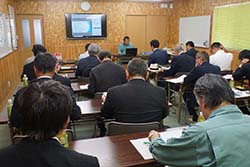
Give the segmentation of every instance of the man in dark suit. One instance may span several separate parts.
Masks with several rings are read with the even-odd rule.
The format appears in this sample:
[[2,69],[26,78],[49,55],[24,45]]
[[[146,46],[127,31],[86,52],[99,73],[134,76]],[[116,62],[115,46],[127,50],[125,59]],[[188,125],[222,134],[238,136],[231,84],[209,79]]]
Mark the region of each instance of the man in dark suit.
[[193,41],[189,41],[187,42],[186,43],[186,50],[187,50],[186,54],[187,54],[195,59],[196,59],[196,55],[198,51],[194,49],[196,48],[194,48],[195,46]]
[[89,74],[92,68],[93,68],[100,64],[100,62],[97,56],[100,51],[100,49],[99,45],[92,43],[94,44],[90,44],[90,47],[89,45],[88,50],[89,56],[80,60],[78,63],[75,75],[77,77],[89,77]]
[[[199,51],[196,55],[196,66],[184,79],[184,86],[193,88],[197,80],[205,74],[209,73],[216,74],[220,75],[221,73],[220,67],[213,65],[209,63],[209,55],[204,51],[200,52]],[[183,97],[193,121],[197,122],[198,118],[198,116],[195,110],[195,107],[198,107],[198,105],[196,101],[196,99],[191,89],[190,91],[184,92]]]
[[1,166],[6,166],[11,167],[22,166],[45,167],[43,166],[64,167],[69,167],[67,166],[76,167],[82,166],[91,167],[99,167],[98,158],[91,156],[82,154],[66,148],[62,146],[59,142],[58,136],[62,133],[69,123],[71,110],[72,110],[72,101],[67,87],[56,81],[51,80],[47,80],[42,82],[32,82],[26,87],[22,89],[22,92],[16,101],[19,107],[18,111],[23,119],[20,128],[26,137],[25,137],[18,143],[10,146],[4,149],[0,150],[0,158]]
[[21,81],[24,75],[25,73],[28,78],[28,81],[31,81],[36,78],[36,76],[34,70],[34,57],[40,52],[45,53],[47,50],[44,48],[45,47],[39,44],[35,44],[34,46],[33,44],[33,50],[32,48],[33,55],[32,57],[27,59],[26,62],[26,63],[23,68],[23,71],[21,77]]
[[249,80],[250,82],[250,50],[242,50],[239,54],[239,58],[241,62],[241,63],[238,68],[237,68],[233,74],[233,77],[235,81],[239,81],[245,79]]
[[96,92],[107,92],[108,89],[115,86],[123,84],[127,82],[126,75],[125,71],[122,66],[119,65],[112,62],[111,60],[112,56],[110,52],[106,51],[102,51],[99,55],[99,59],[100,59],[102,63],[99,65],[93,68],[90,73],[90,82],[88,87],[88,91],[93,97]]
[[178,73],[187,73],[191,71],[194,68],[195,64],[195,59],[185,53],[183,48],[182,46],[178,44],[175,48],[175,52],[178,53],[174,57],[171,62],[171,68],[163,73],[163,77],[173,77]]
[[153,52],[149,57],[148,62],[148,66],[152,65],[150,64],[154,64],[156,63],[160,65],[164,65],[168,64],[169,58],[169,56],[166,51],[159,49],[160,44],[158,40],[152,40],[150,41],[150,45],[151,47]]
[[[37,82],[43,82],[49,80],[51,80],[55,73],[56,64],[57,60],[56,57],[48,53],[41,53],[41,52],[37,54],[34,61],[34,67],[35,73],[37,78],[30,83]],[[18,128],[21,126],[21,122],[20,113],[18,112],[19,108],[17,101],[20,95],[23,90],[23,88],[16,93],[12,109],[11,114],[10,121],[12,125],[13,126]],[[70,115],[70,119],[73,120],[77,120],[81,118],[81,113],[80,108],[76,103],[75,97],[74,97],[72,89],[71,90],[68,86],[68,90],[71,96],[72,102],[72,111]]]
[[102,114],[105,118],[114,118],[117,122],[136,123],[142,123],[156,121],[160,122],[163,118],[167,116],[168,112],[167,107],[166,93],[165,90],[159,87],[156,87],[145,81],[148,75],[146,63],[140,59],[132,59],[128,65],[128,76],[129,80],[128,83],[118,86],[109,89],[103,106],[101,110]]

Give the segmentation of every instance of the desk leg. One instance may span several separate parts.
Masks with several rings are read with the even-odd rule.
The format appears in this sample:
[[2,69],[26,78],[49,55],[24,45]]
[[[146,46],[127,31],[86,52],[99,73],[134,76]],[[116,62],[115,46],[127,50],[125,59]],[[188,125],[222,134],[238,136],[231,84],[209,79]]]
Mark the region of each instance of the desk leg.
[[179,97],[178,110],[178,122],[179,124],[181,120],[181,116],[182,104],[182,85],[180,85],[179,92]]

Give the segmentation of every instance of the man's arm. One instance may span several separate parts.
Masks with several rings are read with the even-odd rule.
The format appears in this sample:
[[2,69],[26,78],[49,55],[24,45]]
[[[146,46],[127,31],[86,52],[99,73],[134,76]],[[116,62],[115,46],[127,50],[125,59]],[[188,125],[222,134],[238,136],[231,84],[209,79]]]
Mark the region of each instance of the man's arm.
[[94,74],[92,70],[90,73],[90,78],[89,76],[90,82],[88,86],[88,92],[93,98],[96,92],[96,79]]
[[201,77],[201,74],[199,70],[199,67],[195,67],[187,76],[187,77],[184,78],[184,85],[194,85],[197,80],[197,79]]
[[112,97],[113,95],[112,91],[109,90],[107,94],[107,96],[104,103],[103,107],[101,108],[101,112],[102,116],[106,119],[112,119],[113,117],[114,107],[113,105],[114,101],[112,99],[114,98]]
[[163,139],[159,138],[153,139],[153,140],[150,145],[150,151],[155,160],[163,164],[171,165],[176,166],[199,166],[206,165],[211,164],[209,165],[215,164],[215,159],[209,139],[207,136],[206,132],[202,131],[198,126],[194,126],[190,128],[189,128],[183,132],[182,136],[179,138],[174,138],[170,139],[165,142]]

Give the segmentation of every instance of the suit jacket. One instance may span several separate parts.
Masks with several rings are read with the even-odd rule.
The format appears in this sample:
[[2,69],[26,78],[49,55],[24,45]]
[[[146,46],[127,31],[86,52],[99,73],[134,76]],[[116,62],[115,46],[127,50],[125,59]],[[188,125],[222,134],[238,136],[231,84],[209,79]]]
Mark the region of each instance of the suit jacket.
[[220,67],[218,66],[213,65],[208,62],[204,62],[202,65],[198,66],[197,66],[187,75],[188,76],[184,78],[184,84],[193,85],[195,84],[197,80],[205,74],[209,73],[216,74],[220,75],[221,73]]
[[[19,107],[18,100],[17,100],[21,95],[22,94],[24,89],[22,88],[16,93],[12,108],[11,112],[10,121],[13,127],[21,128],[20,127],[23,119],[24,119],[20,113],[19,112]],[[73,94],[73,89],[72,91],[69,87],[69,92],[72,98],[72,111],[70,117],[71,120],[77,120],[81,118],[81,111],[79,106],[77,106],[76,101],[76,100]],[[36,79],[32,81],[31,80],[31,84],[33,82],[42,82],[48,80],[50,80],[50,78],[38,78],[40,79]]]
[[60,82],[64,85],[67,86],[72,89],[71,84],[71,83],[70,79],[69,79],[65,77],[63,77],[59,75],[56,73],[55,74],[52,79]]
[[76,77],[80,76],[81,77],[89,77],[89,74],[92,68],[93,68],[100,64],[100,62],[98,58],[95,56],[91,55],[87,57],[80,60],[77,66],[76,73],[75,72]]
[[99,167],[98,158],[91,156],[82,154],[66,148],[61,145],[56,139],[51,139],[47,141],[43,142],[36,142],[32,141],[27,138],[23,140],[17,144],[13,144],[8,147],[4,149],[0,150],[0,161],[2,167],[18,167],[16,166],[25,167],[31,166],[34,167],[43,167],[47,166],[56,167]]
[[24,65],[23,70],[21,77],[21,81],[22,79],[24,74],[26,74],[28,78],[28,81],[33,81],[31,80],[36,79],[36,77],[33,66],[34,66],[34,61],[33,61],[29,63]]
[[183,53],[177,56],[174,56],[174,57],[171,62],[171,68],[163,73],[163,76],[168,77],[172,76],[173,78],[177,73],[182,72],[189,72],[194,68],[195,64],[195,59],[185,53]]
[[169,56],[165,50],[157,49],[153,51],[153,52],[149,57],[148,62],[148,66],[150,66],[152,64],[156,63],[160,65],[164,65],[168,64],[169,58]]
[[90,82],[88,88],[89,93],[92,95],[93,95],[97,92],[107,92],[108,89],[115,86],[123,84],[127,82],[126,75],[125,71],[122,66],[116,64],[112,62],[107,60],[108,61],[105,61],[101,64],[93,68],[90,73]]
[[250,63],[245,63],[247,64],[243,64],[241,68],[237,68],[235,72],[234,71],[233,76],[234,80],[238,81],[243,79],[247,79],[250,80]]
[[105,118],[115,118],[116,121],[129,123],[143,123],[155,121],[161,121],[168,113],[167,106],[166,93],[164,89],[159,87],[154,86],[141,79],[131,79],[128,83],[118,86],[112,88],[108,90],[107,98],[101,110],[102,114]]
[[192,48],[185,53],[187,54],[195,59],[196,59],[196,55],[198,51],[193,48]]

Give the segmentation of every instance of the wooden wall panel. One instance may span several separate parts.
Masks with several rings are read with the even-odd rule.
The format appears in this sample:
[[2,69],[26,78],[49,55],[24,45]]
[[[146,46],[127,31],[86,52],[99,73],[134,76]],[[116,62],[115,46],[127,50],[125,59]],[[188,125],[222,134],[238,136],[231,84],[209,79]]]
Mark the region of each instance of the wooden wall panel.
[[83,51],[83,46],[87,43],[91,42],[100,44],[102,48],[109,49],[112,53],[117,54],[117,48],[123,37],[126,33],[126,24],[125,26],[126,19],[126,15],[166,15],[166,18],[170,12],[170,9],[161,9],[159,3],[138,3],[134,2],[102,0],[90,1],[91,7],[88,13],[103,13],[107,14],[107,29],[108,35],[107,39],[103,40],[66,40],[65,27],[65,22],[64,13],[84,13],[80,8],[80,4],[83,0],[19,0],[18,5],[17,14],[42,14],[44,19],[44,27],[45,45],[50,52],[62,52],[63,56],[63,59],[78,58],[79,54]]
[[[0,112],[2,111],[3,107],[7,102],[8,98],[12,95],[13,92],[16,88],[20,81],[20,75],[23,64],[24,60],[25,62],[26,57],[19,55],[19,51],[17,50],[0,59]],[[16,9],[16,1],[14,0],[0,0],[0,12],[2,12],[6,14],[8,14],[8,9],[7,5],[10,4]]]
[[[169,34],[168,43],[170,47],[174,47],[178,42],[179,26],[179,18],[182,17],[192,16],[207,15],[211,15],[213,14],[213,10],[215,6],[220,6],[229,4],[245,2],[249,2],[249,0],[174,0],[174,8],[175,9],[171,10],[169,21],[171,23],[169,26]],[[236,69],[239,63],[238,56],[239,51],[231,51],[234,55],[234,57],[232,65],[232,69]],[[209,51],[210,50],[206,49],[205,50],[209,52]]]

